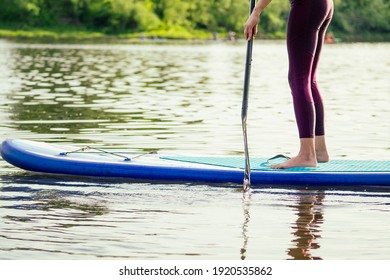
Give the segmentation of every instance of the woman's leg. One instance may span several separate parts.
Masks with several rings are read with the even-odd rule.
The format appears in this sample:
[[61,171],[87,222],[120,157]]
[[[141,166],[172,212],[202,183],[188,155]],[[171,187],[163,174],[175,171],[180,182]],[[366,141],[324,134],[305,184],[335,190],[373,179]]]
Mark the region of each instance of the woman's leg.
[[326,19],[322,25],[319,30],[318,41],[312,69],[312,74],[311,87],[312,93],[315,109],[316,114],[315,135],[315,148],[317,160],[319,162],[325,162],[329,161],[329,155],[327,149],[325,138],[325,126],[324,115],[325,113],[323,101],[318,86],[316,78],[316,73],[319,61],[322,48],[324,42],[327,29],[330,23],[331,19],[333,15],[333,9],[332,7]]
[[[289,59],[289,81],[293,98],[295,116],[299,132],[300,142],[300,149],[297,156],[281,164],[273,165],[272,168],[286,168],[302,166],[307,167],[317,167],[317,160],[316,149],[321,155],[321,161],[326,161],[326,156],[324,150],[325,140],[323,135],[314,136],[317,135],[317,122],[323,122],[323,107],[321,98],[318,87],[314,97],[312,93],[313,87],[313,80],[315,85],[315,71],[317,67],[322,44],[320,31],[326,20],[329,14],[331,0],[303,0],[299,1],[293,1],[288,23],[287,36],[287,44]],[[321,134],[321,127],[318,131]]]

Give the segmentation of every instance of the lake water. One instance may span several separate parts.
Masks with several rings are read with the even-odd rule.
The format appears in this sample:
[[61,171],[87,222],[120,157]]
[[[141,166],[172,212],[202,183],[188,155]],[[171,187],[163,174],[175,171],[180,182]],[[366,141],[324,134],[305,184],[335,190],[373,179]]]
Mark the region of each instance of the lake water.
[[[0,159],[0,259],[111,259],[115,258],[207,260],[220,259],[272,259],[387,259],[390,255],[390,193],[378,190],[336,190],[328,188],[276,186],[260,186],[244,199],[240,189],[199,184],[183,184],[143,183],[126,180],[99,180],[34,174],[20,170]],[[0,44],[0,140],[7,138],[22,138],[50,142],[82,144],[138,151],[157,150],[174,153],[191,153],[223,155],[244,155],[240,117],[246,46],[244,42],[228,43],[166,44],[22,44],[2,40]],[[367,159],[390,160],[390,43],[375,44],[348,44],[326,45],[323,52],[318,78],[326,103],[328,145],[332,159]],[[294,156],[298,149],[298,138],[287,80],[287,56],[284,42],[256,41],[254,46],[248,119],[248,136],[251,155],[270,157],[280,153]]]

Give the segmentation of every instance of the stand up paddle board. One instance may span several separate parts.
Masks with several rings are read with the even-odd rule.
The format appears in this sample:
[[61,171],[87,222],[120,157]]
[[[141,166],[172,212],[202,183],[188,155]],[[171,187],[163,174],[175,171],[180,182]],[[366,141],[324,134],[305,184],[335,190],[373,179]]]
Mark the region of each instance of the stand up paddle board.
[[[163,181],[174,181],[220,183],[237,183],[242,185],[245,166],[245,161],[244,157],[220,156],[191,156],[155,154],[139,154],[122,151],[104,150],[88,147],[82,147],[52,144],[27,140],[15,139],[6,139],[1,146],[1,155],[4,160],[17,167],[27,170],[37,172],[85,176],[140,179]],[[325,163],[319,163],[318,168],[271,169],[266,158],[250,158],[252,186],[269,184],[276,185],[349,186],[390,186],[390,161],[352,160],[335,160]]]

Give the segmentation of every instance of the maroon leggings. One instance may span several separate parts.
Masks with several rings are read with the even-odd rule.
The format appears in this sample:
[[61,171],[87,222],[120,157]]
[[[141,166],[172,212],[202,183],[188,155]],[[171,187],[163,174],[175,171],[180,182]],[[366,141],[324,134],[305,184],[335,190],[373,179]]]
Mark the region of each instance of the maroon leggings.
[[325,134],[324,127],[324,108],[321,96],[316,80],[316,72],[323,43],[326,31],[333,14],[333,0],[290,0],[291,4],[291,9],[288,22],[287,33],[287,45],[289,61],[289,82],[293,98],[294,109],[300,138],[311,138]]

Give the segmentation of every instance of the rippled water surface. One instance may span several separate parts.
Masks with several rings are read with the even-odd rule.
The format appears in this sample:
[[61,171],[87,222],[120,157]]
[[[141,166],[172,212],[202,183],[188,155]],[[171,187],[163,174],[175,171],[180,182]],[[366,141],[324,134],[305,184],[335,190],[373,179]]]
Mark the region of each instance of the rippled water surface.
[[[387,259],[390,254],[390,194],[382,190],[336,190],[329,188],[274,186],[261,186],[244,199],[241,190],[228,187],[185,183],[179,184],[165,184],[161,182],[132,182],[128,180],[101,180],[33,174],[17,169],[0,159],[0,259],[84,259],[107,258],[156,259]],[[22,44],[0,41],[0,140],[7,138],[22,138],[50,142],[82,144],[138,151],[158,150],[167,152],[230,155],[243,155],[243,147],[240,112],[246,46],[242,43],[133,45],[129,44],[69,45]],[[390,44],[339,44],[325,46],[318,76],[327,108],[327,132],[329,149],[333,158],[390,160],[390,81]],[[287,81],[287,57],[284,42],[257,42],[254,47],[249,108],[248,132],[251,155],[270,157],[281,152],[292,156],[297,152],[297,133]]]

